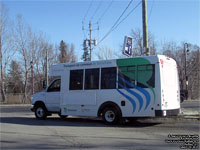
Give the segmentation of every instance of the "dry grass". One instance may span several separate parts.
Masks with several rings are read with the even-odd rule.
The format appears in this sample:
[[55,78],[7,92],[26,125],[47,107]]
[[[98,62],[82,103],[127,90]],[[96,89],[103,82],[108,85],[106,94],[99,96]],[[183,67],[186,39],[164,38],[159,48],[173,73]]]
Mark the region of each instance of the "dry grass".
[[[23,104],[23,95],[21,94],[11,94],[7,95],[7,96],[5,104]],[[31,98],[29,95],[25,103],[26,104],[31,104]]]

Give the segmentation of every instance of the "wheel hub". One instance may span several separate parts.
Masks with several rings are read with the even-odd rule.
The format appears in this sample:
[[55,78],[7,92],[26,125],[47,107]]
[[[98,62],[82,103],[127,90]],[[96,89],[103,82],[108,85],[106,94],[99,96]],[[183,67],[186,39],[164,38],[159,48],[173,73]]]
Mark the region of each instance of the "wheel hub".
[[111,122],[113,122],[115,118],[115,113],[112,111],[110,110],[105,113],[105,117],[106,121]]
[[38,108],[36,112],[38,117],[41,117],[39,118],[43,117],[44,113],[44,110],[42,108]]

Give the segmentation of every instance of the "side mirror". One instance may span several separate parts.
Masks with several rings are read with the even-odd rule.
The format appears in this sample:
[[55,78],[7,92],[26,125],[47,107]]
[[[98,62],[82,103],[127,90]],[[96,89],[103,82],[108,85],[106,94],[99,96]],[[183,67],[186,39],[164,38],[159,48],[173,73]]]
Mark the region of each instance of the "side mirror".
[[42,85],[44,90],[45,89],[46,89],[47,86],[46,81],[47,80],[43,80]]

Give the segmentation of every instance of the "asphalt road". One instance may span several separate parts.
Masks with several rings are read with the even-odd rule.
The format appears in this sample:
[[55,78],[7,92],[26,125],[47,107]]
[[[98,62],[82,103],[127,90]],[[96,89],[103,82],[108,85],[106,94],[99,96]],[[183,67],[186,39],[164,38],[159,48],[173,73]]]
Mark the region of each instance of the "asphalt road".
[[[98,150],[110,149],[117,150],[115,149],[146,150],[161,150],[176,150],[180,149],[180,146],[189,146],[189,144],[179,143],[171,143],[177,140],[184,139],[186,134],[188,139],[193,136],[195,140],[200,134],[200,127],[199,125],[200,121],[196,119],[187,119],[178,117],[149,119],[141,119],[135,122],[127,123],[123,125],[110,126],[104,124],[101,120],[94,118],[81,118],[71,117],[63,120],[54,115],[46,120],[37,120],[31,111],[29,111],[29,107],[19,106],[0,106],[1,111],[0,118],[0,149],[19,150],[24,149],[28,150],[45,149],[59,150],[62,149],[100,149]],[[193,143],[199,144],[199,139],[198,141]]]

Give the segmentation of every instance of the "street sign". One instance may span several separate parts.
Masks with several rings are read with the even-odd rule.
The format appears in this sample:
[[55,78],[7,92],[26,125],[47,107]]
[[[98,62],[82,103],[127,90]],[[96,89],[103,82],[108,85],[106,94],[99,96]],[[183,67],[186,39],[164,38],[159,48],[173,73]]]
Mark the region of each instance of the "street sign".
[[125,36],[124,42],[123,53],[125,55],[131,57],[133,55],[132,46],[132,38],[131,37]]

